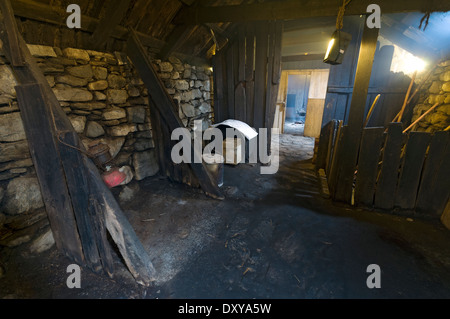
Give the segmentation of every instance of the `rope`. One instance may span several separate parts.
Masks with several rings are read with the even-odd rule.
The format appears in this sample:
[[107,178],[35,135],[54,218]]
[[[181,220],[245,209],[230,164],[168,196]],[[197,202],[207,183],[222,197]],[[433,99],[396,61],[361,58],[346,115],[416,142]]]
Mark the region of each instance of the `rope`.
[[341,30],[343,27],[343,20],[346,6],[352,1],[350,0],[343,0],[343,4],[342,5],[339,9],[336,24],[336,28],[337,30]]

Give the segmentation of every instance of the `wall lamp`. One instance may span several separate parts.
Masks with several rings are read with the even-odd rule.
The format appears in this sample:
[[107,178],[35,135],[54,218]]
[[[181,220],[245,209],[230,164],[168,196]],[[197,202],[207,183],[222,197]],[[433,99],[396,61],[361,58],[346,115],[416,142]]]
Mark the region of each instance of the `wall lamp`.
[[333,33],[328,46],[323,62],[334,65],[341,64],[345,53],[349,45],[352,38],[351,34],[342,31],[338,29]]

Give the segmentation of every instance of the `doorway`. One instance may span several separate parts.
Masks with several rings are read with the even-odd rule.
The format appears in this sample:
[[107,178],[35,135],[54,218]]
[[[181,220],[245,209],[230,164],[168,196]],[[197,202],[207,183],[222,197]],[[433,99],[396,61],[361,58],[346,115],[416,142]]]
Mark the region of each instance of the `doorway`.
[[278,96],[277,110],[275,126],[280,129],[281,133],[300,135],[304,136],[317,138],[320,134],[324,105],[328,83],[329,69],[309,69],[307,70],[286,70],[282,71]]

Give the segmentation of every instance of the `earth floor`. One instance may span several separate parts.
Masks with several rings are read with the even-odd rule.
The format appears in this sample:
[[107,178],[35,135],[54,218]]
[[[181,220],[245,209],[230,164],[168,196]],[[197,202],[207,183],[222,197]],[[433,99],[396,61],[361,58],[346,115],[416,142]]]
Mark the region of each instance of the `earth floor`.
[[[137,284],[119,256],[115,255],[115,274],[113,278],[81,268],[81,289],[69,289],[66,284],[68,274],[66,269],[72,262],[59,254],[54,246],[40,255],[29,255],[26,244],[13,249],[3,248],[0,252],[0,262],[5,272],[0,278],[0,298],[29,299],[112,299],[212,299],[269,298],[278,299],[387,298],[428,298],[433,299],[450,298],[450,232],[435,220],[363,209],[331,202],[323,192],[321,181],[312,164],[314,139],[301,136],[301,131],[290,130],[288,134],[281,134],[279,147],[280,161],[279,172],[262,176],[259,165],[242,164],[235,166],[225,165],[223,190],[226,198],[221,201],[206,197],[202,192],[157,176],[139,182],[133,181],[127,187],[135,193],[129,200],[119,200],[122,187],[113,190],[130,222],[147,251],[157,272],[157,279],[149,288]],[[368,277],[367,266],[377,263],[381,270],[381,288],[369,289],[366,283]]]

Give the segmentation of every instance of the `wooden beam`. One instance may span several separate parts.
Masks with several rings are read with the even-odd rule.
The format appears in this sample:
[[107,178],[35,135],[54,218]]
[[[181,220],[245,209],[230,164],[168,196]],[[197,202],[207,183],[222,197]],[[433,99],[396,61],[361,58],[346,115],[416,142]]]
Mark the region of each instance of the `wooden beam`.
[[[67,27],[66,22],[68,15],[63,9],[28,0],[15,0],[12,2],[12,6],[15,16],[20,17],[65,27]],[[100,20],[85,15],[81,15],[81,31],[93,33],[97,30]],[[143,33],[137,32],[138,35],[143,45],[154,48],[161,49],[166,43],[163,41]],[[128,34],[128,29],[120,26],[115,26],[111,35],[111,36],[119,40],[126,41]]]
[[21,51],[19,47],[17,29],[16,23],[14,19],[13,9],[9,0],[0,0],[0,8],[3,13],[7,36],[11,53],[11,64],[16,67],[24,65],[24,60]]
[[108,4],[105,14],[98,24],[95,30],[90,39],[91,44],[99,49],[101,49],[107,41],[109,37],[113,34],[114,30],[121,22],[125,16],[129,7],[131,0],[110,0]]
[[189,39],[192,34],[197,30],[198,26],[194,25],[189,26],[177,26],[170,35],[168,40],[165,46],[161,49],[160,54],[161,59],[165,60],[174,52],[180,48],[183,43]]
[[[168,129],[173,131],[174,129],[184,127],[178,115],[173,101],[166,91],[163,85],[157,75],[151,62],[136,33],[132,29],[127,44],[128,54],[148,89],[152,93],[150,97],[153,105],[157,108],[168,127]],[[196,164],[194,160],[190,165],[200,184],[203,190],[208,196],[219,199],[224,199],[217,185],[213,181],[206,168],[203,162]],[[191,142],[191,153],[194,154],[194,158],[202,158],[202,155],[195,149]]]
[[352,194],[352,188],[354,180],[354,176],[360,143],[364,120],[365,108],[368,90],[377,42],[379,29],[375,28],[371,29],[365,24],[364,30],[361,42],[359,55],[354,83],[354,87],[353,91],[348,120],[348,127],[345,138],[342,145],[345,155],[340,160],[338,177],[339,185],[336,189],[335,200],[344,201],[350,203]]
[[[180,11],[173,21],[176,24],[195,24],[225,22],[234,22],[257,21],[277,20],[298,19],[316,17],[336,17],[341,3],[335,0],[312,0],[307,2],[295,0],[288,0],[284,1],[278,1],[237,5],[211,6],[207,6],[188,7]],[[383,14],[389,13],[412,12],[445,12],[450,10],[450,2],[438,1],[440,2],[431,2],[427,0],[395,1],[389,0],[378,0],[377,3],[381,8]],[[373,0],[351,1],[346,8],[345,15],[359,15],[366,14],[367,6],[373,3]]]

